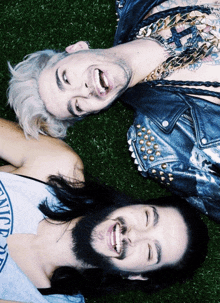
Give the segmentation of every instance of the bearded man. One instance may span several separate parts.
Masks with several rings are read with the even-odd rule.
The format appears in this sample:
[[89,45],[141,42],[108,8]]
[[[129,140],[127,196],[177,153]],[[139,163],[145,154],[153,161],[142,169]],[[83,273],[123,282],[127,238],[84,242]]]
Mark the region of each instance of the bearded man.
[[139,289],[149,292],[168,286],[177,281],[183,281],[192,274],[205,258],[208,238],[206,227],[197,213],[184,201],[176,197],[170,197],[147,201],[136,201],[105,186],[92,182],[84,182],[82,161],[72,149],[61,140],[40,135],[38,140],[33,139],[27,140],[18,125],[0,118],[0,157],[10,164],[0,168],[0,253],[0,301],[39,302],[84,302],[83,296],[88,297],[126,290]]

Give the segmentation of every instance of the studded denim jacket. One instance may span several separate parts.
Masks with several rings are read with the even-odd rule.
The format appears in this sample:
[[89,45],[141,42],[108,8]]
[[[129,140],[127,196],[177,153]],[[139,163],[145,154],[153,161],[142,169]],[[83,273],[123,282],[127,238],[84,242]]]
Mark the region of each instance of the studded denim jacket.
[[[126,91],[120,98],[124,102],[135,108],[135,116],[134,123],[130,128],[127,135],[130,150],[138,169],[144,177],[150,177],[166,187],[173,193],[182,196],[190,203],[201,211],[215,220],[220,221],[220,189],[219,191],[220,180],[220,107],[201,98],[200,99],[199,94],[211,94],[207,91],[201,90],[195,90],[194,92],[198,97],[192,97],[187,95],[187,90],[164,86],[152,87],[146,83],[142,83]],[[118,28],[115,38],[115,44],[119,44],[132,40],[140,25],[143,18],[150,9],[163,1],[137,1],[131,0],[124,1],[116,1],[116,7],[119,18]]]

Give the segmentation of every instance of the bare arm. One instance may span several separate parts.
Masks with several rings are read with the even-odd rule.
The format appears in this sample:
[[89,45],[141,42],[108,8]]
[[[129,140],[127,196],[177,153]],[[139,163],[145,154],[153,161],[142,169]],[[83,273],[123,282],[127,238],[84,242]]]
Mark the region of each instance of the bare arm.
[[49,175],[56,174],[61,174],[69,178],[76,178],[82,181],[84,180],[83,171],[83,165],[79,156],[66,144],[62,140],[40,135],[39,140],[31,139],[27,140],[24,135],[23,132],[17,124],[0,118],[0,157],[12,165],[1,169],[12,173],[32,177],[43,181],[47,181]]
[[17,168],[12,165],[2,165],[4,166],[0,166],[0,172],[4,172],[13,173],[13,170],[14,172]]

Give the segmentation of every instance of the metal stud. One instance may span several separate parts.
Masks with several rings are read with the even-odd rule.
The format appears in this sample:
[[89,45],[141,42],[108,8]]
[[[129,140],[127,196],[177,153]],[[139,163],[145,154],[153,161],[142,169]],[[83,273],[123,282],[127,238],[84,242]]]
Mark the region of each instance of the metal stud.
[[155,141],[155,137],[153,136],[151,136],[150,139],[151,141]]
[[164,169],[168,168],[167,167],[167,164],[165,163],[164,163],[160,166]]
[[153,148],[154,146],[154,149],[158,149],[159,148],[158,144],[154,144]]
[[142,153],[143,152],[145,151],[145,147],[142,146],[141,149]]
[[141,144],[145,143],[144,142],[144,140],[142,139],[138,142]]
[[151,130],[149,128],[147,131],[147,134],[151,134]]
[[174,179],[175,178],[169,177],[170,182],[172,182]]
[[164,175],[164,172],[162,171],[159,172],[160,175]]
[[138,125],[135,126],[139,129],[141,126],[139,123]]
[[143,158],[145,160],[147,160],[147,155],[144,155]]
[[146,128],[144,127],[142,127],[142,131],[145,132],[146,130]]
[[152,154],[153,150],[152,149],[148,149],[147,152],[148,154]]
[[154,156],[151,156],[149,157],[150,161],[154,161]]
[[160,156],[162,154],[160,153],[162,152],[158,151],[154,154],[156,154],[156,156]]
[[157,171],[154,169],[152,169],[152,173],[155,174],[156,174]]
[[137,134],[139,137],[143,135],[142,134],[141,132],[137,132],[139,133]]
[[148,135],[144,135],[144,139],[148,140]]
[[151,146],[151,142],[149,141],[147,141],[146,144],[147,146]]
[[169,122],[165,120],[165,121],[162,122],[162,126],[164,127],[168,127],[169,126]]
[[204,138],[201,140],[202,144],[206,144],[207,143],[207,139],[205,138]]
[[165,179],[165,177],[161,177],[161,180],[164,181]]
[[168,174],[169,177],[173,177],[173,174],[171,173]]

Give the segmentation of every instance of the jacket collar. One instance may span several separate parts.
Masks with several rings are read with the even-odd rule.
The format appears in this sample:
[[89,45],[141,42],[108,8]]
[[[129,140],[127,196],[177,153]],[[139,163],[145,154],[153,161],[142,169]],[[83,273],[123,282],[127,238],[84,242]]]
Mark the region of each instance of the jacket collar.
[[132,107],[138,113],[140,112],[150,118],[163,132],[167,133],[171,132],[176,122],[183,113],[191,107],[185,102],[184,97],[180,93],[167,91],[161,87],[154,88],[150,87],[145,83],[141,83],[132,88],[128,89],[119,99]]
[[118,16],[118,24],[115,36],[114,45],[115,45],[127,42],[133,39],[133,38],[134,37],[129,34],[133,33],[133,29],[137,27],[138,25],[154,6],[158,5],[165,1],[166,0],[116,0],[116,13]]

